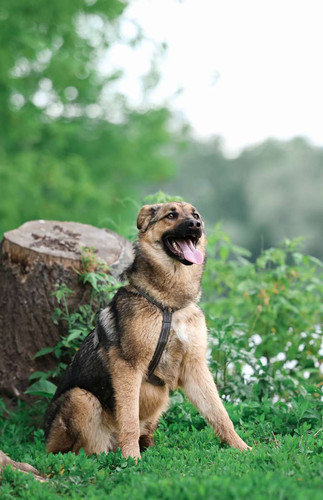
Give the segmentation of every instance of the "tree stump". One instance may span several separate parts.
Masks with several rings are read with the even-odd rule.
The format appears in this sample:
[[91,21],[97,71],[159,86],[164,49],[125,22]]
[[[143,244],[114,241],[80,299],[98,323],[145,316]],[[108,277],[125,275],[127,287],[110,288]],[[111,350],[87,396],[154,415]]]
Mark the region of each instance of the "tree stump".
[[51,315],[57,304],[56,299],[52,294],[56,283],[63,283],[74,292],[68,299],[68,307],[72,313],[80,304],[86,302],[89,296],[87,288],[82,285],[75,270],[81,270],[81,257],[82,247],[94,248],[96,255],[108,265],[112,274],[117,277],[133,261],[133,250],[130,242],[112,231],[78,223],[39,220],[28,222],[15,230],[5,233],[1,246],[0,269],[0,394],[12,398],[21,398],[27,387],[30,374],[37,370],[47,370],[54,362],[47,356],[34,359],[35,354],[42,348],[54,346],[58,342],[63,330],[53,323]]

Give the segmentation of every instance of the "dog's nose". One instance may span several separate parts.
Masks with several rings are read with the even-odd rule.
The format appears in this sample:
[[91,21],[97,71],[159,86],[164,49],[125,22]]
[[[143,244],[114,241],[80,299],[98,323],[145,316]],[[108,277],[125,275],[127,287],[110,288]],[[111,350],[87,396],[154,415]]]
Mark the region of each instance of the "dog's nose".
[[201,222],[199,220],[195,219],[189,219],[187,224],[189,228],[200,228],[201,226]]

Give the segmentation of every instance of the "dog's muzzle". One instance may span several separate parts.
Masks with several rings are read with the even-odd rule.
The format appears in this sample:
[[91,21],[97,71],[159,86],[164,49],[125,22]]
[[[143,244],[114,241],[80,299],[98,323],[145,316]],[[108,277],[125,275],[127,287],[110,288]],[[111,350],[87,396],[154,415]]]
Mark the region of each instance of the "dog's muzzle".
[[185,265],[197,264],[199,265],[203,263],[204,257],[202,253],[196,246],[202,234],[201,221],[191,218],[190,218],[185,220],[172,230],[164,234],[163,240],[166,251],[170,256],[176,258]]

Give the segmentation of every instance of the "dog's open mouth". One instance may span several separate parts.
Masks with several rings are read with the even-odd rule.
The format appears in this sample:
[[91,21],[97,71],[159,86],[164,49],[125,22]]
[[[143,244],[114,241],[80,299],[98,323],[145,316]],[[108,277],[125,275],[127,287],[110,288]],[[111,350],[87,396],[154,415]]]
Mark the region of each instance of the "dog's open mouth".
[[187,265],[192,264],[202,264],[204,259],[202,252],[196,248],[199,238],[195,236],[189,236],[182,238],[167,236],[169,237],[164,238],[164,243],[166,247],[171,254],[176,257],[182,262]]

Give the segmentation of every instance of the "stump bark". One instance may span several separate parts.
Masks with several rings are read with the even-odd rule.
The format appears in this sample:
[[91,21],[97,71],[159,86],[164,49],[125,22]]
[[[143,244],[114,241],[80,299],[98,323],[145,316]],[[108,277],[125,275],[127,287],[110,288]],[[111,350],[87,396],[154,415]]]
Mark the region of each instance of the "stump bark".
[[109,230],[78,223],[39,220],[28,222],[15,230],[5,233],[1,246],[0,269],[0,394],[9,397],[21,398],[28,385],[28,378],[35,370],[46,370],[54,363],[50,356],[33,358],[41,348],[55,346],[63,332],[62,328],[53,323],[51,315],[57,304],[56,299],[52,294],[56,283],[64,283],[75,293],[68,297],[68,307],[71,312],[77,309],[81,303],[86,303],[90,292],[80,282],[76,271],[81,269],[81,257],[82,247],[93,248],[97,256],[109,266],[112,274],[117,277],[132,262],[133,256],[132,245],[128,240]]

